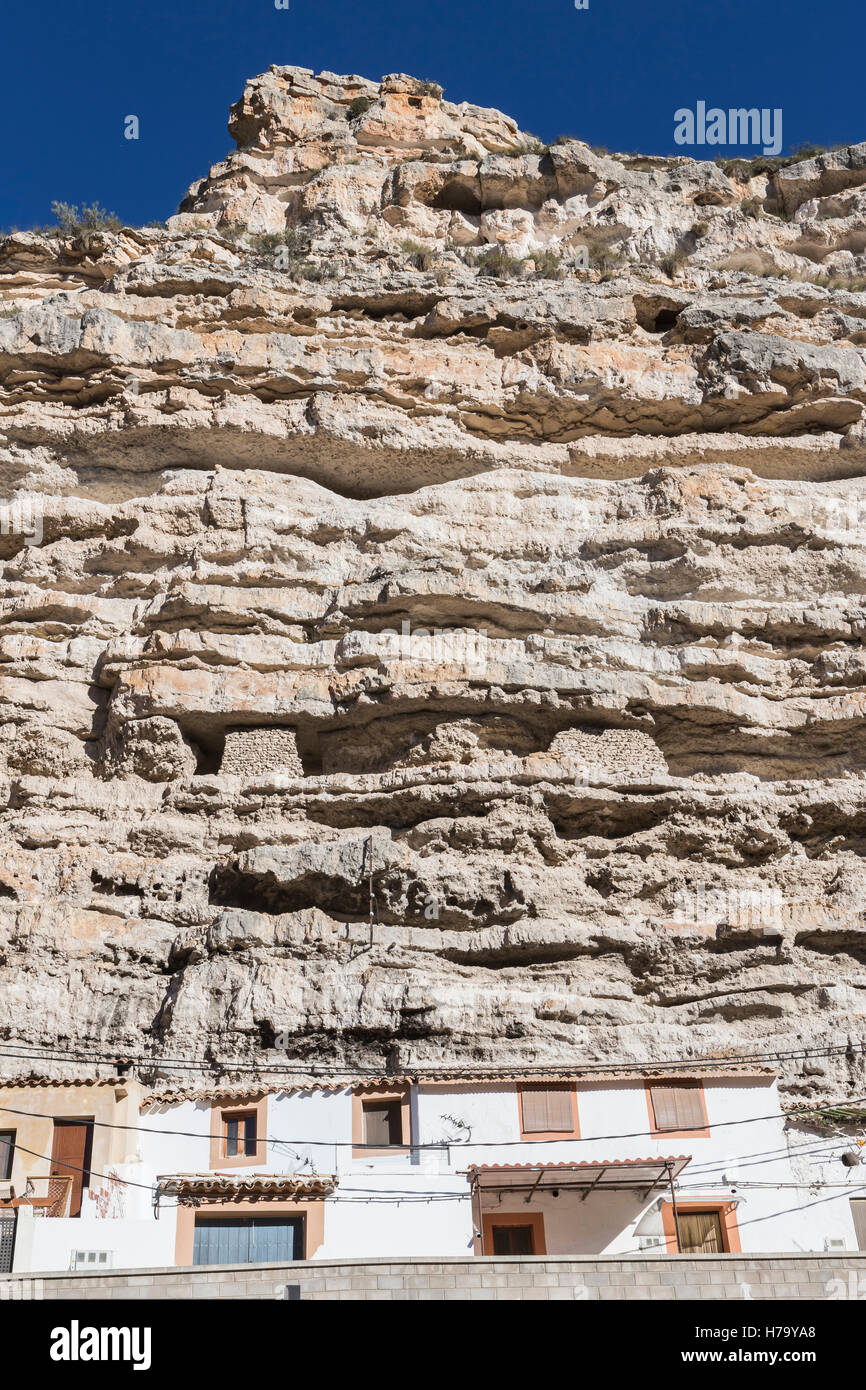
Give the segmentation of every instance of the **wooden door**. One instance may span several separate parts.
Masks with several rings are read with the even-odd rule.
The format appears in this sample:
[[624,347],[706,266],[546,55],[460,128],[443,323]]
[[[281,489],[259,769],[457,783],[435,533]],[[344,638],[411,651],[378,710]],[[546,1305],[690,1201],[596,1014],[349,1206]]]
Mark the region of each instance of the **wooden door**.
[[303,1218],[197,1217],[195,1225],[193,1264],[197,1266],[248,1263],[284,1263],[304,1259]]
[[67,1175],[72,1179],[70,1201],[65,1213],[71,1216],[80,1216],[83,1190],[89,1184],[93,1123],[89,1120],[54,1120],[54,1127],[51,1166],[51,1177]]
[[493,1239],[493,1255],[511,1256],[530,1255],[535,1254],[534,1241],[534,1234],[531,1225],[517,1225],[499,1226],[494,1223],[492,1227]]
[[679,1212],[679,1224],[682,1247],[682,1253],[723,1253],[725,1248],[723,1240],[720,1214],[716,1211],[704,1212]]

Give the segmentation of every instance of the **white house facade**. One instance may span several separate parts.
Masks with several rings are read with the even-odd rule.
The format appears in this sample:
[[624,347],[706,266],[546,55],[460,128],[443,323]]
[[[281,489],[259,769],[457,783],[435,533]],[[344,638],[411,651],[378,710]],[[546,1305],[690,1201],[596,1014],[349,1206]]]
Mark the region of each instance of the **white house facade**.
[[130,1268],[414,1256],[821,1252],[866,1247],[866,1168],[842,1158],[853,1142],[799,1128],[794,1149],[772,1069],[746,1066],[472,1075],[427,1074],[147,1092],[137,1081],[5,1083],[0,1097],[0,1247],[7,1271]]

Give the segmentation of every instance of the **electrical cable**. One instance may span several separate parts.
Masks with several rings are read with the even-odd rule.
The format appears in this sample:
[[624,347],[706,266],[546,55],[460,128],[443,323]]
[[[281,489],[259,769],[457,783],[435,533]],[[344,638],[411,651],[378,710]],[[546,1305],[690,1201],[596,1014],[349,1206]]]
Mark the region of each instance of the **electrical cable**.
[[[404,1152],[457,1150],[484,1147],[506,1148],[517,1147],[523,1149],[537,1144],[606,1142],[624,1139],[664,1138],[663,1131],[641,1131],[593,1136],[591,1140],[577,1140],[566,1138],[559,1140],[541,1139],[448,1141],[401,1144],[393,1147]],[[352,1140],[336,1140],[264,1136],[256,1139],[256,1144],[344,1148],[381,1151],[381,1144],[358,1143]],[[154,1128],[149,1126],[127,1125],[93,1119],[89,1122],[101,1128],[170,1137],[185,1137],[210,1140],[211,1136],[207,1133]],[[787,1118],[782,1112],[718,1122],[710,1127],[715,1130],[751,1123],[763,1123]],[[0,1106],[0,1112],[36,1118],[51,1119],[55,1118],[51,1113]],[[837,1100],[820,1107],[811,1107],[808,1113],[812,1115],[820,1114],[823,1109],[836,1110],[841,1105]],[[847,1104],[866,1103],[865,1096],[855,1098]]]
[[[318,1074],[342,1076],[350,1074],[360,1080],[367,1076],[383,1076],[382,1066],[359,1066],[351,1068],[335,1064],[300,1061],[264,1065],[236,1061],[209,1062],[202,1059],[176,1058],[155,1055],[123,1056],[92,1050],[60,1049],[38,1044],[10,1043],[0,1045],[0,1055],[25,1060],[63,1060],[115,1066],[119,1064],[162,1068],[173,1066],[212,1073],[251,1072],[256,1075],[281,1074],[312,1076]],[[657,1072],[669,1069],[709,1069],[774,1061],[826,1058],[849,1054],[866,1056],[866,1040],[860,1042],[814,1048],[781,1049],[762,1053],[728,1054],[706,1058],[681,1058],[614,1063],[581,1061],[573,1064],[514,1064],[511,1070],[522,1075],[562,1075],[573,1071],[589,1076],[596,1070],[605,1074],[641,1070]],[[451,1075],[482,1079],[490,1075],[501,1075],[503,1068],[492,1063],[474,1068],[461,1066],[443,1067],[413,1063],[393,1072],[395,1076],[436,1076],[446,1080]]]

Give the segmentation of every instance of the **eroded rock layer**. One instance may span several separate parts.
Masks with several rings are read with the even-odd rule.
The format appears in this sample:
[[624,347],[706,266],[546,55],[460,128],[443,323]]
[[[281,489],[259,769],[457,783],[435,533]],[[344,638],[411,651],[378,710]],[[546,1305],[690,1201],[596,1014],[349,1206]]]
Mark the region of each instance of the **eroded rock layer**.
[[542,149],[502,113],[446,103],[435,85],[395,76],[380,83],[278,67],[249,84],[230,121],[239,148],[198,183],[166,227],[9,236],[0,246],[0,469],[2,473],[0,640],[0,1036],[31,1046],[207,1059],[215,1071],[291,1058],[354,1064],[583,1062],[831,1048],[834,1055],[786,1064],[789,1088],[862,1091],[866,964],[866,612],[866,144],[740,181],[710,162],[602,156],[575,139]]

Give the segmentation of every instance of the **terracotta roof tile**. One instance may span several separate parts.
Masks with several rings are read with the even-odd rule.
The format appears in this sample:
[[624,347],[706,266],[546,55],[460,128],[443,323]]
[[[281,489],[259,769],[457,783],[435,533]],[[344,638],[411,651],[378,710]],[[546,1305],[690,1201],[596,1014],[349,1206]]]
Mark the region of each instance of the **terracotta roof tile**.
[[180,1087],[151,1091],[142,1099],[142,1109],[197,1100],[229,1102],[266,1094],[293,1093],[310,1090],[338,1092],[348,1089],[359,1090],[380,1087],[394,1088],[414,1084],[426,1086],[473,1086],[480,1089],[486,1084],[554,1084],[667,1080],[723,1080],[733,1077],[773,1080],[778,1074],[775,1068],[753,1064],[733,1064],[726,1066],[714,1060],[704,1064],[692,1063],[679,1068],[634,1067],[619,1070],[588,1067],[537,1072],[520,1068],[483,1071],[456,1068],[437,1071],[419,1070],[389,1075],[365,1076],[347,1072],[343,1076],[325,1078],[297,1073],[280,1082],[233,1084],[216,1087]]
[[235,1198],[239,1200],[253,1198],[273,1199],[303,1195],[314,1196],[331,1194],[339,1183],[337,1177],[329,1174],[255,1174],[233,1175],[218,1173],[160,1175],[158,1182],[161,1193],[180,1198],[202,1198],[206,1199]]

